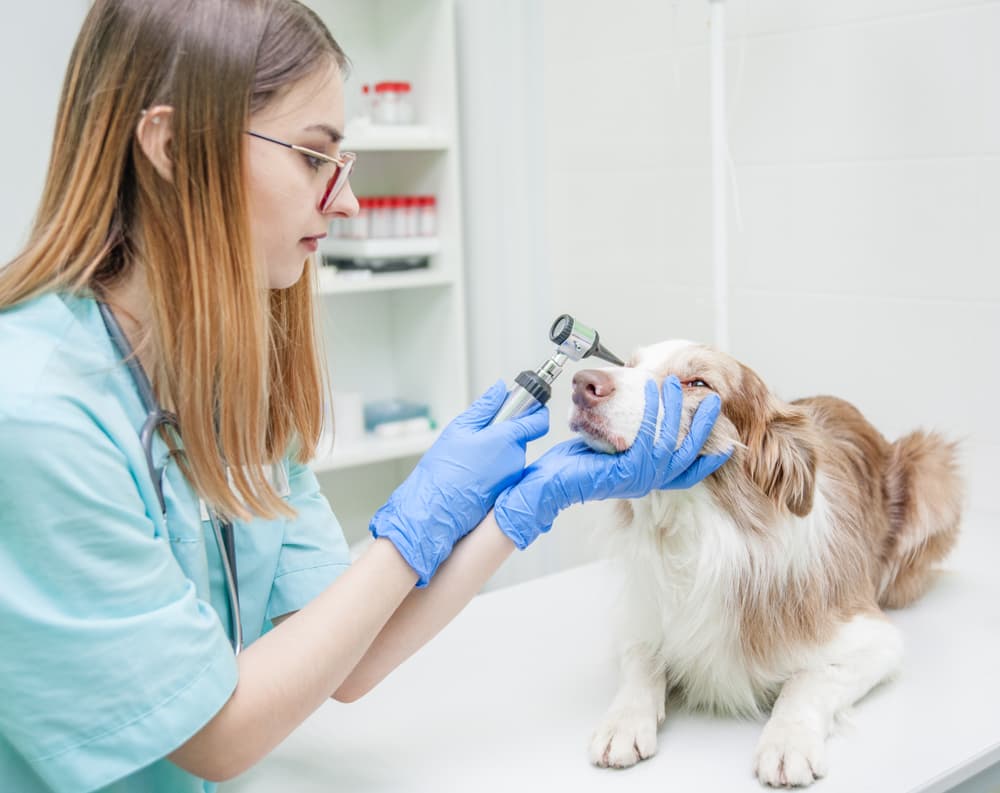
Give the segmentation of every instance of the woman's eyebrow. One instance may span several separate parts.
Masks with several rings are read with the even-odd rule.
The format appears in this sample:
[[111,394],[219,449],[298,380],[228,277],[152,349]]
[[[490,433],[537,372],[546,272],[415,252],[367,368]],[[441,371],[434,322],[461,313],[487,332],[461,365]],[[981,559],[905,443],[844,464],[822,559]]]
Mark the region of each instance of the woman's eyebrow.
[[342,141],[344,137],[343,133],[334,127],[324,123],[311,124],[304,129],[307,131],[318,131],[326,133],[330,138],[332,143],[338,143]]

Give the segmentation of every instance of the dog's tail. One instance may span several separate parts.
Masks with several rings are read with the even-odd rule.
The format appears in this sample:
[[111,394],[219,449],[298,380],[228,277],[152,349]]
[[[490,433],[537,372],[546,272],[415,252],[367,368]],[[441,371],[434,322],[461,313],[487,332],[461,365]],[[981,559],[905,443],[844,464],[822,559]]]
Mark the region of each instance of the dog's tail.
[[880,605],[897,608],[912,602],[924,592],[933,578],[932,566],[950,551],[956,540],[961,515],[962,483],[958,472],[957,445],[937,434],[918,431],[900,438],[892,446],[885,482],[890,527],[882,551],[883,572],[879,598]]

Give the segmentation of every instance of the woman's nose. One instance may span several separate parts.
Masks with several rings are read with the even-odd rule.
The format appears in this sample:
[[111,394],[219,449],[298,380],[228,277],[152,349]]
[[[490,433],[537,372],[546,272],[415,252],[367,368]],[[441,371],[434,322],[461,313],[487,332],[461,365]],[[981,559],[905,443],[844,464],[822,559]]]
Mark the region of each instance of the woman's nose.
[[615,385],[613,379],[606,371],[591,369],[578,371],[574,376],[572,382],[573,392],[572,399],[574,404],[582,408],[591,408],[611,397],[615,391]]
[[339,192],[324,213],[329,216],[354,217],[359,213],[360,208],[358,200],[354,193],[349,181]]

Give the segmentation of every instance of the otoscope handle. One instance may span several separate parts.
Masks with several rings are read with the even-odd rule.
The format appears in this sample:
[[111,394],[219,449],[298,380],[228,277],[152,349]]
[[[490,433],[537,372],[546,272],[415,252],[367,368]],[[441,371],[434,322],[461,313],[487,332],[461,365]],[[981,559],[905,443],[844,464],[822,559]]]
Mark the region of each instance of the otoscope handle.
[[509,393],[503,405],[491,422],[490,425],[506,420],[521,414],[537,403],[544,405],[549,399],[551,395],[551,386],[536,371],[524,370],[516,377],[514,386]]

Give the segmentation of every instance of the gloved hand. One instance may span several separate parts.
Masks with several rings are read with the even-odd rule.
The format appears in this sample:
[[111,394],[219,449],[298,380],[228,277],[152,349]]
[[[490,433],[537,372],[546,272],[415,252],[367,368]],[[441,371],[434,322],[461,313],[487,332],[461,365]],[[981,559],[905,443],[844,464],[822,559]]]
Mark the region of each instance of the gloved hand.
[[645,411],[636,440],[629,449],[618,454],[597,453],[579,438],[556,445],[527,467],[521,480],[498,497],[495,507],[495,517],[500,528],[522,550],[541,534],[548,531],[558,513],[572,504],[611,498],[639,498],[654,489],[682,489],[697,483],[721,466],[732,453],[698,456],[713,427],[721,406],[718,396],[713,393],[702,401],[692,420],[689,432],[678,448],[677,439],[681,418],[683,394],[679,381],[674,377],[664,379],[662,391],[663,417],[658,436],[656,426],[660,402],[654,380],[647,381]]
[[504,402],[507,388],[499,380],[473,404],[447,426],[410,475],[393,493],[386,504],[377,511],[369,525],[373,537],[387,537],[418,575],[417,587],[426,587],[439,565],[450,553],[455,543],[482,521],[493,505],[498,494],[519,480],[524,472],[526,443],[544,435],[549,427],[549,411],[544,407],[492,426],[487,426]]

